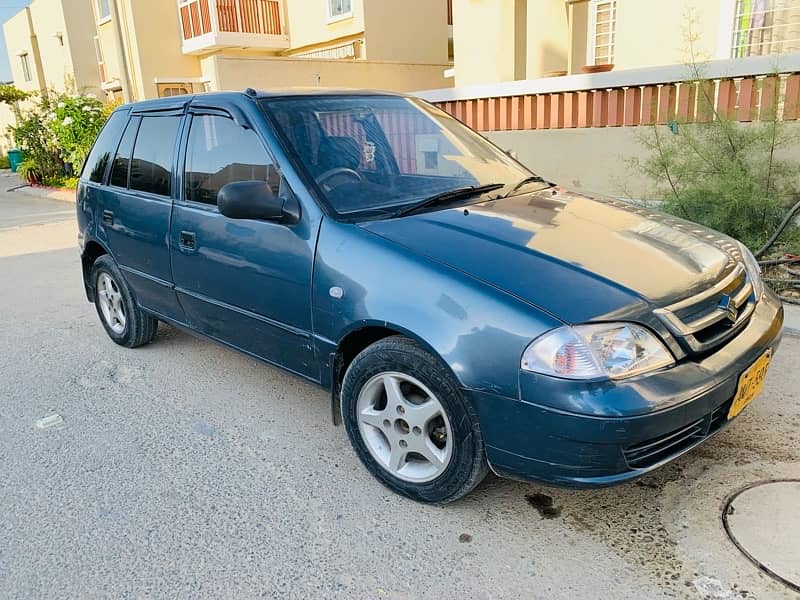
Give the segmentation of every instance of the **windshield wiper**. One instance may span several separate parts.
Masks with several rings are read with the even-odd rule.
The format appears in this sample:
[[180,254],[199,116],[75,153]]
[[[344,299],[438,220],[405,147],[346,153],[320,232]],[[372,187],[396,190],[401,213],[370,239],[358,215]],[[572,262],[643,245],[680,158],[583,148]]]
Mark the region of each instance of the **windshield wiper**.
[[505,198],[509,197],[519,190],[520,188],[529,183],[545,183],[549,185],[547,186],[553,187],[555,184],[548,182],[540,176],[536,175],[533,175],[526,177],[515,184],[509,191],[501,197]]
[[395,213],[395,217],[401,217],[435,205],[492,191],[506,186],[501,183],[493,183],[480,186],[471,186],[458,188],[450,190],[434,195],[401,210]]

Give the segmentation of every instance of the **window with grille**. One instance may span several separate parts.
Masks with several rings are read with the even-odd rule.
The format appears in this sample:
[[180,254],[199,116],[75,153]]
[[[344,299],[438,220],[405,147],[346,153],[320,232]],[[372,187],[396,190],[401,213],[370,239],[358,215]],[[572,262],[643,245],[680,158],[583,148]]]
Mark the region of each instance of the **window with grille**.
[[26,53],[20,55],[21,64],[23,75],[24,81],[28,82],[32,81],[32,74],[30,64],[29,55]]
[[352,0],[328,0],[329,15],[330,19],[336,19],[348,17],[352,14]]
[[736,0],[736,6],[733,29],[731,57],[736,58],[800,51],[800,3],[796,0]]
[[590,26],[589,30],[590,36],[588,47],[588,65],[614,64],[614,57],[616,11],[617,0],[592,0],[590,7]]
[[110,0],[97,0],[98,20],[102,20],[110,18]]
[[169,97],[183,95],[188,95],[192,94],[192,84],[169,83],[171,84],[159,84],[158,89],[159,97]]

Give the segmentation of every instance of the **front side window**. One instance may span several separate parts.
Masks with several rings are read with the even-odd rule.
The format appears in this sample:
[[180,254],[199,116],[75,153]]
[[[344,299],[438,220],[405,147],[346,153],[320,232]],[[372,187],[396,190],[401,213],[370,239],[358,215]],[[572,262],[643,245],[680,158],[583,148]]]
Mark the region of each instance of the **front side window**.
[[128,116],[128,112],[118,111],[112,114],[104,126],[93,146],[91,151],[87,158],[82,171],[81,180],[102,183],[108,163],[113,155],[115,148],[124,128]]
[[588,63],[592,65],[614,64],[614,55],[616,20],[616,0],[592,0],[590,7],[590,37],[588,46],[589,52]]
[[162,117],[144,116],[140,125],[131,161],[129,185],[130,189],[146,192],[163,196],[171,196],[171,187],[173,156],[176,137],[181,118],[177,116]]
[[341,18],[352,15],[352,0],[327,0],[329,7],[329,17],[332,19]]
[[316,184],[332,212],[347,218],[366,218],[377,213],[388,213],[438,194],[459,188],[510,185],[509,189],[532,174],[486,140],[449,115],[424,102],[409,98],[390,96],[296,96],[264,101],[264,105],[298,165]]
[[21,65],[24,81],[28,82],[32,81],[32,73],[31,71],[29,55],[26,53],[21,55],[20,54]]
[[737,0],[734,20],[731,58],[737,58],[800,51],[800,4],[795,0]]
[[186,156],[185,177],[185,199],[190,201],[216,205],[219,190],[228,183],[240,181],[263,181],[268,182],[274,194],[278,195],[281,182],[281,177],[254,130],[241,128],[230,118],[213,115],[198,115],[193,118],[190,129]]

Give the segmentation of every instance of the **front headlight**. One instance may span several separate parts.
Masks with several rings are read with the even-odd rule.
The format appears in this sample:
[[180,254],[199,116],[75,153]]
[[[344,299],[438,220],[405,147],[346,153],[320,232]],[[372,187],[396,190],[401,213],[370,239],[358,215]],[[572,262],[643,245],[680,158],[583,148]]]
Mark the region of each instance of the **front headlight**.
[[569,379],[597,379],[602,378],[619,379],[673,365],[675,361],[670,352],[656,336],[641,326],[629,323],[601,323],[562,327],[551,331],[534,340],[522,354],[521,366],[523,370]]
[[756,301],[759,301],[764,292],[764,284],[761,275],[761,268],[757,260],[749,249],[744,244],[738,243],[748,278],[752,285]]

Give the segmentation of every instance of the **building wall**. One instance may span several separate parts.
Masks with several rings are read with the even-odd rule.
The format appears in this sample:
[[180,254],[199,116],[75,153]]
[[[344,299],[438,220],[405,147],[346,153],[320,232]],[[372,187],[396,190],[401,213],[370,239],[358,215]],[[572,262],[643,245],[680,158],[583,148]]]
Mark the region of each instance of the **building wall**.
[[196,56],[184,55],[182,51],[182,41],[177,3],[173,0],[123,0],[124,8],[124,17],[129,33],[127,37],[130,45],[130,51],[136,58],[132,63],[138,99],[158,97],[156,78],[170,78],[176,81],[199,77],[201,73],[199,60]]
[[[26,10],[22,10],[4,24],[4,30],[14,83],[21,89],[28,91],[39,90],[43,87],[59,91],[74,89],[90,91],[96,94],[99,90],[99,78],[96,70],[92,42],[94,27],[92,16],[91,0],[36,0],[29,7],[42,64],[37,66]],[[27,50],[33,77],[31,82],[25,82],[20,58],[17,54],[22,49]],[[57,32],[61,34],[63,43],[56,36]],[[62,1],[69,3],[65,11]]]
[[420,87],[440,88],[449,86],[450,80],[444,78],[443,72],[449,65],[426,65],[407,63],[361,60],[357,61],[296,58],[268,58],[226,53],[209,56],[202,59],[203,77],[210,79],[212,90],[242,90],[248,87],[270,89],[286,87],[311,86],[381,89],[391,91],[411,91]]
[[615,70],[674,64],[691,61],[690,37],[696,37],[693,43],[695,55],[701,60],[708,60],[717,57],[723,8],[730,0],[671,0],[667,2],[660,0],[617,0],[617,28],[614,58]]
[[[514,150],[521,162],[546,179],[573,189],[588,191],[616,197],[652,200],[653,183],[642,174],[631,169],[627,160],[635,157],[642,159],[646,152],[641,143],[641,137],[649,132],[645,128],[635,127],[600,128],[487,132],[483,134],[504,149]],[[800,163],[800,144],[790,144],[781,148],[779,158]],[[785,123],[786,129],[800,137],[800,123]],[[667,132],[666,126],[660,126]]]
[[515,80],[516,70],[515,20],[516,8],[516,0],[453,0],[453,41],[455,61],[455,85],[459,86]]
[[[447,7],[445,0],[405,0],[401,2],[393,1],[371,2],[365,3],[366,58],[370,60],[381,60],[419,63],[444,64],[448,62],[448,40]],[[296,3],[291,5],[290,10],[294,10]]]
[[5,104],[0,104],[0,154],[5,155],[12,146],[13,148],[13,141],[12,137],[8,131],[8,127],[16,122],[16,118],[11,108]]
[[[589,0],[578,0],[568,3],[562,0],[454,0],[454,45],[456,86],[545,77],[557,71],[580,72],[587,59],[587,48],[590,38]],[[728,57],[734,0],[617,0],[615,70],[681,63],[691,59],[689,39],[693,38],[695,56],[701,60]]]
[[[166,0],[122,0],[119,4],[125,51],[130,69],[131,93],[134,100],[157,97],[158,91],[156,80],[170,79],[180,82],[200,77],[201,72],[199,58],[183,54],[177,2]],[[116,46],[115,24],[110,20],[98,24],[97,28],[103,54],[108,80],[121,79],[122,71]]]
[[[31,40],[31,32],[29,28],[27,11],[23,9],[3,24],[7,51],[10,63],[12,76],[15,85],[20,89],[27,91],[38,91],[41,86],[41,73],[38,72],[35,58],[35,54]],[[25,81],[20,58],[17,54],[23,50],[27,52],[31,71],[32,78],[30,82]]]
[[[96,29],[94,23],[94,14],[91,4],[92,0],[62,0],[64,25],[64,51],[69,55],[72,67],[72,71],[78,90],[87,93],[93,93],[101,97],[100,78],[96,58],[93,38],[96,34]],[[42,58],[45,63],[45,51],[42,49]],[[57,43],[56,39],[51,37],[53,43]],[[43,45],[41,38],[39,45]]]
[[285,5],[288,18],[288,26],[291,43],[289,54],[300,49],[328,45],[335,40],[361,35],[365,32],[364,5],[365,0],[352,0],[352,17],[334,21],[329,20],[327,0],[287,0]]
[[527,0],[527,79],[535,79],[557,71],[566,71],[568,67],[569,43],[569,37],[567,16],[568,8],[563,0]]

